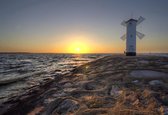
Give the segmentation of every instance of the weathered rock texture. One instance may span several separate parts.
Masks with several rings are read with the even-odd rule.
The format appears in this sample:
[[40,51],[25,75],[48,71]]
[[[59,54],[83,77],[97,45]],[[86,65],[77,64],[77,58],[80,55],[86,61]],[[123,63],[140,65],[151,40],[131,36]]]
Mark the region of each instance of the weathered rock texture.
[[58,77],[53,81],[44,86],[42,86],[33,92],[24,96],[18,98],[14,98],[10,100],[6,103],[1,106],[1,114],[11,114],[13,113],[23,115],[25,114],[32,115],[38,114],[45,115],[107,115],[158,115],[162,114],[164,115],[168,114],[168,58],[166,57],[147,56],[127,57],[119,55],[112,56],[108,56],[86,64],[79,67],[75,69],[70,73],[63,76]]

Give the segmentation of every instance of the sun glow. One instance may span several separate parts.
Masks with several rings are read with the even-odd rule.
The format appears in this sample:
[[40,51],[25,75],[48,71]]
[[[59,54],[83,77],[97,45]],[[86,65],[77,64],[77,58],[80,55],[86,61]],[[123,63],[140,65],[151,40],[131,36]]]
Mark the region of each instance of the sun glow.
[[77,52],[80,52],[80,48],[78,47],[79,48],[75,48],[76,53]]
[[87,45],[83,42],[76,42],[72,43],[69,47],[69,51],[67,52],[71,53],[75,53],[79,54],[84,53],[89,53],[89,50],[88,45]]
[[[79,34],[69,33],[71,34],[67,34],[62,37],[63,41],[60,45],[60,47],[56,46],[58,47],[57,49],[65,50],[63,52],[76,54],[91,53],[92,51],[92,49],[91,49],[93,45],[92,42],[93,44],[92,39],[93,37],[90,35],[86,33],[78,33]],[[65,46],[63,47],[61,49],[61,46]],[[78,32],[74,32],[76,33]]]

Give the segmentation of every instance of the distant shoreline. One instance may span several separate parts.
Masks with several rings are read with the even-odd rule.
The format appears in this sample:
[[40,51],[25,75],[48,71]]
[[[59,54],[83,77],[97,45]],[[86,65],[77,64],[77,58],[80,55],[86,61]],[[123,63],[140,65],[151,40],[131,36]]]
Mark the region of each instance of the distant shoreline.
[[[76,53],[55,53],[43,52],[45,53],[39,52],[0,52],[0,54],[78,54]],[[87,54],[125,54],[123,53],[79,53],[80,55]],[[136,53],[139,55],[150,54],[154,55],[152,54],[168,54],[168,52],[166,53],[167,52],[162,53],[158,52],[153,52],[155,53]]]
[[[0,52],[0,54],[13,54],[14,53],[14,54],[77,54],[77,53],[50,53],[50,52]],[[80,54],[111,54],[111,53],[80,53]],[[120,54],[120,53],[115,53],[115,54]],[[122,53],[121,54],[122,54]]]

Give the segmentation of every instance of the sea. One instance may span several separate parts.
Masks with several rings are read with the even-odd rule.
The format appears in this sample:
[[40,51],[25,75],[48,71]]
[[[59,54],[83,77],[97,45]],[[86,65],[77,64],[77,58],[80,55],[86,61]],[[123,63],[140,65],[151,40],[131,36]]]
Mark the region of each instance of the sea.
[[110,55],[108,54],[35,54],[27,53],[23,54],[19,53],[20,54],[14,53],[10,54],[6,53],[8,54],[0,54],[0,104],[4,103],[4,102],[13,97],[17,97],[27,91],[26,90],[41,84],[45,84],[45,82],[49,79],[53,79],[53,80],[58,76],[62,76],[65,74],[72,72],[72,70],[81,65],[92,61],[105,56]]

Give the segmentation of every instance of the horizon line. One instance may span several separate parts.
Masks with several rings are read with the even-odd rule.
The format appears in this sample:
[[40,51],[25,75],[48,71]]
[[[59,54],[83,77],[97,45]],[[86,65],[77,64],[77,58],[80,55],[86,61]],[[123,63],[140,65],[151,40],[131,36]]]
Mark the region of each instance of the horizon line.
[[[6,51],[8,52],[3,51],[5,52],[0,52],[0,54],[123,54],[125,53],[117,52],[106,52],[102,53],[104,52],[94,53],[95,52],[91,53],[69,53],[61,52],[63,53],[53,52],[12,52],[8,51],[10,52]],[[142,52],[140,53],[136,53],[139,54],[154,54],[157,53],[155,54],[162,53],[167,54],[168,52]]]

